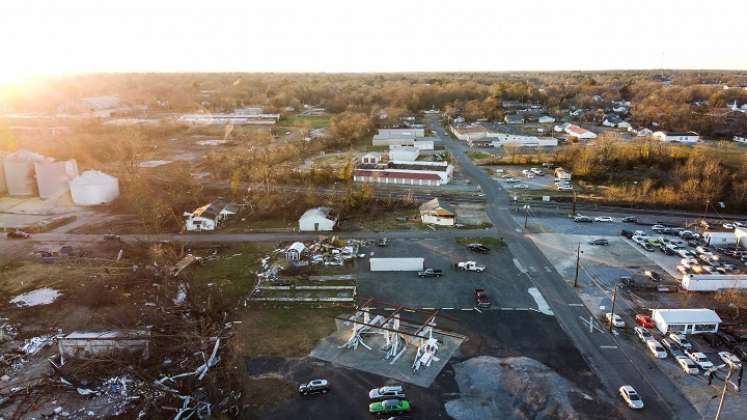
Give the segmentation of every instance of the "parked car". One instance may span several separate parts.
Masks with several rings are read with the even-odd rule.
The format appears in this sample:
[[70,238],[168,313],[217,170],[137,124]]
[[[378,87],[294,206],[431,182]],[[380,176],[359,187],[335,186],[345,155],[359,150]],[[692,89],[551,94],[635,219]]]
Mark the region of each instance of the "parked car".
[[640,327],[641,326],[637,326],[635,327],[634,328],[634,332],[637,337],[644,343],[648,341],[650,341],[655,340],[655,339],[651,333],[644,328]]
[[603,238],[598,238],[600,239],[596,239],[589,242],[592,245],[606,246],[609,245],[609,241],[608,240]]
[[431,277],[435,277],[438,278],[442,276],[443,272],[441,269],[430,268],[426,268],[422,271],[419,271],[417,275],[421,278]]
[[646,270],[645,272],[644,270],[644,276],[645,276],[653,281],[658,282],[662,281],[662,277],[661,276],[658,272],[650,270]]
[[29,233],[19,230],[15,230],[7,233],[7,238],[12,239],[26,239],[30,238],[31,235]]
[[730,334],[726,332],[718,330],[715,334],[716,339],[724,346],[730,349],[739,343],[738,342],[737,338]]
[[537,168],[531,168],[530,171],[536,175],[539,176],[544,176],[544,172],[541,169]]
[[605,314],[605,319],[609,325],[610,321],[614,327],[616,327],[620,328],[625,327],[625,324],[622,318],[617,314],[613,314],[609,312]]
[[718,353],[718,354],[722,361],[735,369],[741,368],[741,361],[738,357],[731,353],[726,351],[722,351]]
[[328,381],[324,379],[314,379],[307,383],[299,385],[298,392],[303,395],[316,394],[325,394],[330,391]]
[[648,236],[648,235],[645,231],[641,230],[637,230],[633,232],[635,237],[647,238]]
[[489,296],[484,289],[475,289],[474,294],[475,306],[478,308],[490,308],[491,304]]
[[593,219],[587,216],[583,216],[579,215],[574,217],[574,222],[579,223],[592,223],[593,221]]
[[713,363],[706,357],[704,353],[696,351],[692,349],[685,349],[684,352],[686,356],[687,356],[694,362],[702,369],[706,370],[714,367]]
[[369,399],[374,401],[378,401],[390,399],[405,399],[406,397],[404,390],[402,386],[384,386],[382,387],[373,389],[369,391]]
[[385,237],[379,240],[377,244],[378,247],[387,247],[388,245],[388,239]]
[[651,316],[643,314],[636,314],[635,319],[636,323],[644,328],[651,329],[656,327],[656,325]]
[[623,218],[620,220],[624,223],[634,223],[637,221],[637,217],[632,216],[628,216]]
[[655,252],[656,248],[655,248],[651,245],[647,243],[643,243],[642,242],[641,247],[648,252]]
[[677,344],[679,346],[685,349],[692,349],[692,343],[684,336],[686,335],[680,334],[670,333],[669,336],[673,342]]
[[612,217],[606,216],[598,216],[600,217],[595,217],[594,220],[596,222],[614,222],[614,220]]
[[392,399],[378,402],[371,403],[369,406],[369,412],[376,414],[390,414],[408,412],[412,409],[408,400],[402,400]]
[[654,340],[655,341],[647,341],[646,344],[648,349],[656,358],[660,358],[662,359],[667,357],[667,353],[663,346],[658,342]]
[[472,243],[466,246],[472,251],[475,252],[482,254],[489,254],[490,250],[489,248],[481,244],[477,243]]
[[632,386],[628,385],[624,385],[619,388],[619,393],[621,397],[630,409],[642,409],[644,406],[643,402],[637,392]]
[[524,183],[520,184],[516,184],[513,188],[518,189],[529,189],[529,185],[527,184],[523,184]]
[[686,356],[682,355],[683,356],[675,356],[675,360],[681,369],[687,374],[693,375],[699,373],[698,365]]
[[669,351],[672,355],[676,357],[679,354],[683,354],[679,349],[679,348],[676,343],[674,343],[671,339],[667,338],[663,338],[661,341],[662,346]]
[[512,177],[509,177],[504,179],[504,182],[509,183],[516,183],[521,182],[517,179]]

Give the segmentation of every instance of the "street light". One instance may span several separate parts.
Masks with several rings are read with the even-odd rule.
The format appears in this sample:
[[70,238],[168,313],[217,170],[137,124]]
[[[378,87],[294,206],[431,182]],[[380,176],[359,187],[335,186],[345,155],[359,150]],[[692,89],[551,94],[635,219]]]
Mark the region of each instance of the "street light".
[[614,313],[616,297],[616,292],[620,282],[616,282],[613,288],[612,300],[611,309],[611,313],[609,321],[609,332],[612,333],[613,324],[614,320]]
[[528,219],[528,215],[530,207],[529,204],[525,204],[523,207],[525,211],[525,216],[524,227],[525,232],[527,228]]
[[576,266],[574,282],[574,288],[578,287],[577,283],[578,283],[579,272],[580,264],[580,256],[583,252],[584,251],[580,251],[580,247],[581,243],[579,242],[577,249],[577,253]]

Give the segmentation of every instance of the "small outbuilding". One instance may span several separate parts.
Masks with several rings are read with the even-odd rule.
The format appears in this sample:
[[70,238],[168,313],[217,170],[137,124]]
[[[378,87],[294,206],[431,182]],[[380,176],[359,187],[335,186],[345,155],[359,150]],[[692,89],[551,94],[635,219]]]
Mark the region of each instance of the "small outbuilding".
[[666,334],[670,332],[686,334],[711,333],[717,332],[719,326],[722,321],[716,312],[710,309],[652,309],[652,318],[656,324],[657,328],[661,333]]
[[299,219],[299,231],[332,231],[336,224],[338,218],[333,209],[328,207],[318,207],[307,210]]
[[422,204],[419,209],[421,217],[421,221],[426,224],[431,224],[443,226],[454,226],[456,217],[455,213],[451,206],[441,202],[437,197]]
[[218,198],[212,202],[193,211],[183,214],[186,218],[185,227],[187,231],[212,231],[216,229],[228,218],[238,213],[238,206],[228,203],[223,198]]
[[69,186],[73,202],[77,205],[85,206],[106,204],[111,202],[119,196],[119,189],[118,178],[99,171],[90,170],[84,172],[78,177],[69,182]]
[[382,154],[378,152],[369,152],[365,154],[360,158],[362,164],[377,164],[381,162],[382,158]]
[[285,256],[287,260],[292,261],[300,261],[304,255],[307,251],[306,246],[301,242],[295,242],[289,246],[285,251]]
[[35,171],[39,197],[43,199],[47,199],[55,197],[69,189],[69,182],[78,177],[78,167],[75,160],[66,160],[68,161],[44,162],[35,162]]
[[413,146],[409,146],[389,145],[389,157],[391,161],[408,162],[416,161],[420,154],[420,149]]

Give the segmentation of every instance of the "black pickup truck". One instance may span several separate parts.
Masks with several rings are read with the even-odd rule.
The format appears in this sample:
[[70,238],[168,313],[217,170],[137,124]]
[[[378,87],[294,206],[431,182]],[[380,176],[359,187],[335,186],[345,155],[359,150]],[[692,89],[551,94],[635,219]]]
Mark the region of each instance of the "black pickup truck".
[[418,276],[421,278],[430,277],[441,277],[443,273],[441,269],[427,268],[426,268],[422,271],[418,272]]

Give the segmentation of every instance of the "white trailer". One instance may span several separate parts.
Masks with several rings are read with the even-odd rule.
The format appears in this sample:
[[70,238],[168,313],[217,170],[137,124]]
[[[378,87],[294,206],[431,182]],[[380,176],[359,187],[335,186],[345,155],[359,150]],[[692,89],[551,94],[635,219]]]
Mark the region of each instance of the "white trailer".
[[747,288],[747,275],[723,274],[684,274],[682,280],[682,287],[688,291],[717,291],[723,289],[740,289]]
[[737,235],[733,232],[714,232],[708,231],[703,234],[703,238],[706,243],[710,246],[719,247],[729,247],[737,245]]
[[422,271],[424,268],[424,258],[370,258],[370,271]]

